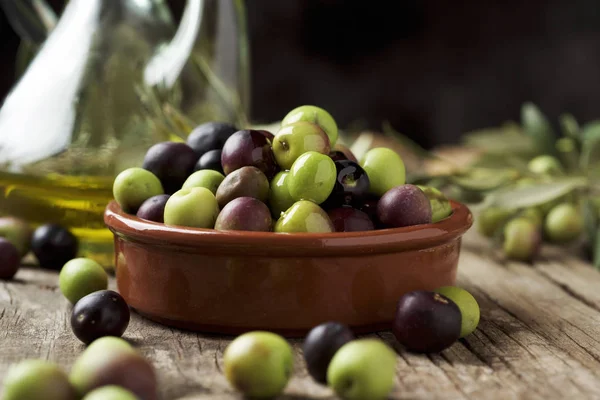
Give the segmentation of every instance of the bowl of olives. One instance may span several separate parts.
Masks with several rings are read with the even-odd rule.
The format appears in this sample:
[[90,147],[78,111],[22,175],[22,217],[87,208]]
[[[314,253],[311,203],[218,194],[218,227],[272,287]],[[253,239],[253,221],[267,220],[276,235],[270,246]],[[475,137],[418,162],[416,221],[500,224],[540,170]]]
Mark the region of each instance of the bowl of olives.
[[472,226],[472,216],[466,205],[448,200],[435,188],[406,184],[405,166],[399,154],[387,148],[372,148],[358,160],[349,148],[338,143],[338,127],[330,114],[317,106],[302,106],[291,111],[282,121],[279,132],[240,128],[220,122],[203,123],[192,131],[185,142],[163,142],[149,148],[142,166],[125,170],[116,177],[113,188],[114,200],[107,206],[104,220],[115,237],[115,269],[118,290],[132,308],[153,320],[172,326],[204,332],[236,334],[258,329],[282,333],[287,336],[301,336],[323,321],[334,320],[349,325],[355,332],[369,332],[390,327],[399,297],[414,290],[430,290],[455,283],[462,235]]

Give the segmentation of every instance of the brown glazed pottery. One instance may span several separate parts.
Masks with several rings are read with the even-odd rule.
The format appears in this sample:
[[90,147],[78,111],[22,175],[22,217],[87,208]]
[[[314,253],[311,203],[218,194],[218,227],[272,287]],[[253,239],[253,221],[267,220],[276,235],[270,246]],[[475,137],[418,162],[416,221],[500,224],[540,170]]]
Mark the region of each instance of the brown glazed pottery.
[[348,324],[356,332],[371,332],[389,328],[398,299],[406,292],[419,289],[425,290],[455,283],[462,235],[472,226],[472,215],[465,205],[452,202],[453,214],[445,220],[432,224],[364,232],[317,234],[288,234],[264,232],[221,231],[170,226],[143,220],[127,214],[113,201],[107,207],[104,219],[115,238],[115,266],[118,289],[130,306],[145,317],[170,326],[204,332],[234,334],[256,329],[273,331],[289,337],[300,336],[320,323],[333,320]]

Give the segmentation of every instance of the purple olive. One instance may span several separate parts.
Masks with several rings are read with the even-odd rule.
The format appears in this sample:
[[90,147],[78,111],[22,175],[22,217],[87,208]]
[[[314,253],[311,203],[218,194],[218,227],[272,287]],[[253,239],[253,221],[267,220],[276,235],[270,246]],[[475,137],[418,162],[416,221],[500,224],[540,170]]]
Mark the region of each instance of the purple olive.
[[451,300],[445,296],[438,293],[426,291],[413,291],[402,296],[398,302],[394,321],[393,322],[392,331],[399,343],[406,347],[409,351],[421,353],[432,353],[439,352],[450,346],[459,339],[461,333],[462,319],[459,307]]
[[327,322],[314,327],[308,334],[305,339],[303,345],[303,353],[308,372],[316,381],[324,384],[327,383],[327,370],[331,360],[337,351],[345,344],[355,339],[353,332],[347,326],[337,322]]
[[259,169],[271,180],[279,170],[278,166],[271,148],[271,143],[267,136],[263,133],[255,130],[242,130],[235,133],[227,139],[222,150],[221,158],[221,162],[224,173],[227,175],[236,170],[245,166],[253,166]]
[[349,207],[338,207],[327,212],[335,228],[336,232],[357,232],[374,230],[375,228],[373,223],[367,214],[359,210]]
[[171,195],[160,195],[154,196],[144,201],[138,210],[136,216],[140,218],[155,222],[164,223],[164,211],[165,205],[170,196]]
[[432,223],[432,211],[431,204],[427,196],[417,186],[409,184],[405,184],[393,188],[389,190],[382,196],[377,205],[377,215],[380,222],[387,227],[393,228],[424,224]]
[[87,344],[101,337],[108,336],[120,337],[125,332],[130,320],[130,311],[128,306],[124,299],[117,293],[111,290],[100,290],[83,297],[74,305],[71,316],[71,325],[73,332],[78,339]]
[[218,216],[215,225],[215,230],[265,231],[263,232],[272,231],[272,221],[270,209],[264,203],[257,199],[252,197],[238,197],[227,203]]
[[70,231],[63,227],[55,224],[47,224],[39,227],[34,231],[32,239],[32,250],[36,257],[41,267],[49,269],[60,270],[66,262],[76,257],[78,250],[78,240]]
[[143,163],[143,168],[153,173],[160,181],[166,194],[171,194],[180,189],[183,183],[192,172],[198,159],[198,156],[191,147],[184,143],[176,142],[162,142],[154,145],[147,151]]

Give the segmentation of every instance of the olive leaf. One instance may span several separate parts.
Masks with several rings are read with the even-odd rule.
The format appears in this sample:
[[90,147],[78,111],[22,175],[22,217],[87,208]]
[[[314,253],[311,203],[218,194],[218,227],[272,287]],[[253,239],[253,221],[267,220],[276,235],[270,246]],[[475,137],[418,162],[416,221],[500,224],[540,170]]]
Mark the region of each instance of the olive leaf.
[[508,209],[524,208],[543,204],[556,199],[568,193],[577,188],[586,186],[587,182],[585,178],[566,178],[543,183],[538,183],[521,187],[512,187],[501,189],[491,193],[485,198],[484,203],[485,207],[496,206]]
[[471,191],[480,192],[493,190],[506,185],[518,178],[520,174],[516,171],[511,169],[497,170],[499,169],[473,168],[468,174],[461,176],[451,176],[450,181],[462,188]]
[[421,173],[407,173],[406,180],[407,183],[418,185],[422,185],[436,187],[441,187],[445,185],[448,181],[449,177],[441,175],[433,175]]
[[536,154],[536,146],[534,141],[531,136],[524,135],[522,130],[516,123],[506,122],[503,126],[494,128],[488,128],[467,133],[462,136],[462,140],[465,145],[469,147],[474,147],[483,150],[489,154],[497,154],[501,155],[512,154],[517,154],[526,156]]
[[575,140],[579,140],[580,136],[580,129],[579,125],[577,121],[573,115],[569,113],[564,114],[560,115],[559,120],[562,132],[565,137],[570,138]]
[[580,166],[582,169],[586,169],[595,162],[600,161],[600,121],[596,121],[586,125],[582,131],[582,149],[580,159]]
[[528,163],[528,158],[510,154],[485,154],[482,156],[477,158],[474,162],[469,165],[472,168],[503,169],[512,169],[518,171],[524,175],[529,174]]
[[556,137],[554,133],[551,125],[544,114],[531,101],[523,104],[521,111],[521,124],[526,134],[532,138],[539,153],[543,154],[556,155],[555,143]]
[[565,167],[569,171],[577,171],[579,167],[580,161],[580,156],[576,140],[570,137],[563,137],[556,142],[556,147],[560,160]]

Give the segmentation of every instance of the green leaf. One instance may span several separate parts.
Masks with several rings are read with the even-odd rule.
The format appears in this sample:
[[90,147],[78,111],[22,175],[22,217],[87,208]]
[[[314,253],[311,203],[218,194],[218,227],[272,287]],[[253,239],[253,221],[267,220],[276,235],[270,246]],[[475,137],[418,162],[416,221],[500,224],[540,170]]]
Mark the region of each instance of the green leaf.
[[503,156],[507,154],[520,155],[526,155],[528,156],[536,154],[535,142],[528,136],[523,134],[523,132],[517,124],[509,122],[500,127],[482,129],[464,134],[462,138],[465,145],[470,147],[474,147],[483,150],[487,153],[494,154],[499,154]]
[[512,169],[518,171],[524,175],[530,174],[528,167],[529,158],[516,155],[500,154],[486,154],[477,159],[469,165],[472,168],[502,169]]
[[454,176],[450,177],[451,182],[466,190],[478,192],[493,190],[506,185],[520,177],[517,171],[510,169],[500,169],[474,168],[466,175]]
[[583,140],[586,140],[592,137],[597,137],[600,133],[600,120],[595,120],[587,123],[582,127],[581,132],[581,136]]
[[562,132],[564,136],[570,138],[574,139],[578,141],[580,138],[580,129],[579,125],[577,121],[573,115],[569,113],[564,114],[560,115],[559,120]]
[[573,172],[578,170],[580,162],[580,157],[576,140],[570,137],[564,137],[559,139],[556,143],[556,148],[558,152],[560,160],[567,170]]
[[489,194],[486,198],[484,203],[487,207],[494,206],[510,209],[523,208],[540,205],[556,199],[568,193],[577,188],[586,186],[587,180],[583,178],[564,178],[566,179],[555,180],[551,182],[539,183],[521,187],[512,187],[499,190]]
[[436,175],[432,175],[424,173],[423,174],[416,172],[418,173],[407,173],[406,182],[411,184],[420,185],[440,187],[445,185],[448,181],[449,177],[447,176]]
[[541,154],[556,155],[555,143],[556,137],[550,124],[545,115],[531,102],[523,103],[521,110],[521,123],[526,134],[532,138],[535,143],[536,148]]
[[595,121],[585,125],[582,131],[582,150],[580,158],[580,167],[583,169],[587,169],[588,167],[596,162],[600,161],[600,121]]

